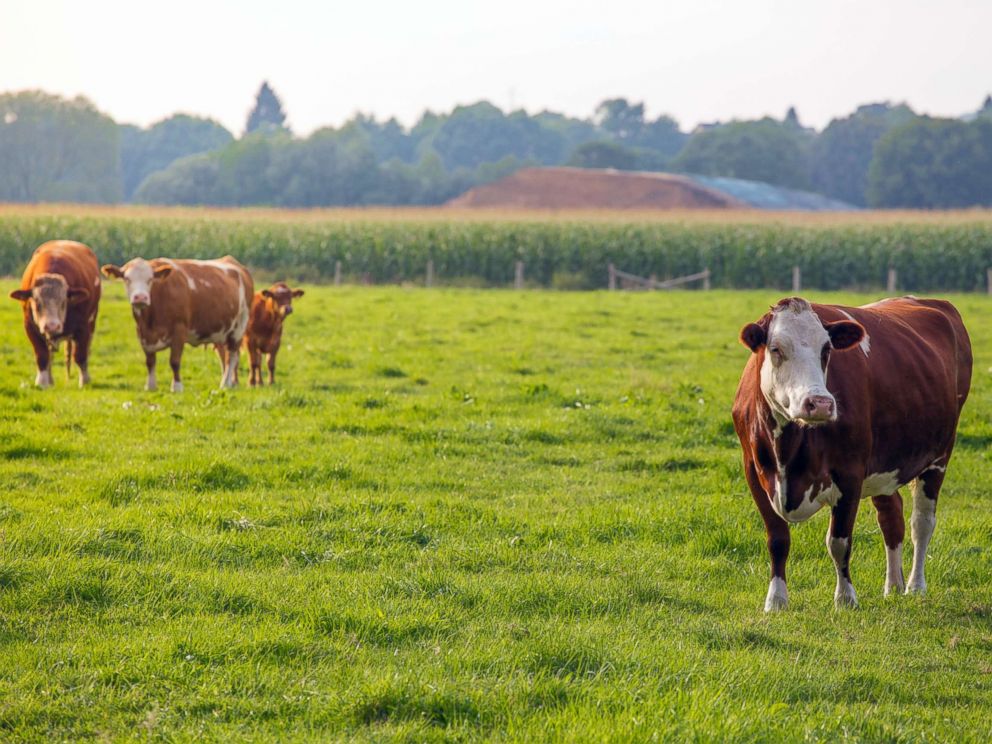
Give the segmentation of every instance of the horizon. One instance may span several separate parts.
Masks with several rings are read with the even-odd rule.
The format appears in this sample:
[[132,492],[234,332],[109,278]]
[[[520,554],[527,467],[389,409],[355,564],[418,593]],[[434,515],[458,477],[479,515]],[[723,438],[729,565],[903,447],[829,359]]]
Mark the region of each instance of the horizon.
[[512,0],[498,17],[446,0],[434,0],[415,9],[386,1],[340,13],[291,0],[275,15],[258,0],[237,4],[225,0],[205,7],[181,0],[157,21],[155,39],[134,31],[147,23],[144,11],[119,0],[108,0],[83,8],[61,0],[15,1],[0,7],[0,91],[39,90],[71,98],[81,94],[118,122],[146,127],[179,112],[214,119],[239,137],[259,86],[266,79],[281,99],[289,127],[300,137],[326,126],[338,127],[358,113],[412,127],[424,112],[443,113],[484,100],[507,112],[523,110],[532,115],[546,110],[581,119],[592,118],[597,103],[614,97],[644,103],[647,116],[671,115],[685,132],[710,122],[782,117],[794,105],[803,125],[821,131],[832,119],[846,117],[860,105],[879,102],[905,103],[919,114],[956,118],[976,110],[992,89],[992,56],[986,53],[980,30],[992,26],[992,7],[974,7],[963,0],[951,0],[936,19],[927,3],[884,1],[865,8],[849,0],[834,2],[828,15],[817,4],[759,0],[727,8],[712,0],[685,7],[641,7],[632,0],[620,0],[606,17],[588,0],[575,5],[555,0],[534,7]]

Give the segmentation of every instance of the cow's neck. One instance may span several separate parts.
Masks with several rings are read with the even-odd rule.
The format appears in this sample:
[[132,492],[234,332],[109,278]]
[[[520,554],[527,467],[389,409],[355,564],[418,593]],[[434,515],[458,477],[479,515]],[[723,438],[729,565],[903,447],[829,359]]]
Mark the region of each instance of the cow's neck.
[[774,455],[777,468],[783,471],[803,449],[803,444],[816,435],[816,430],[787,419],[783,420],[782,416],[775,411],[764,396],[760,394],[757,401],[757,419],[767,437]]

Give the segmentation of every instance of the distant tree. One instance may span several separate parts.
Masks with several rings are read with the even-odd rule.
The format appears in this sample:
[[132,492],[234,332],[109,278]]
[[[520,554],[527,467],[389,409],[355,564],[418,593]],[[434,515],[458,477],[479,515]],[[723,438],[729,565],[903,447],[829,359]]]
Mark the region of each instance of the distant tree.
[[787,112],[783,123],[787,126],[798,129],[803,129],[799,119],[798,114],[794,106],[790,106]]
[[979,110],[976,115],[979,117],[992,118],[992,95],[987,95],[984,101],[982,106]]
[[915,115],[906,105],[893,106],[887,103],[877,103],[860,106],[851,116],[832,120],[823,132],[817,136],[811,150],[810,165],[811,187],[819,193],[860,206],[867,205],[867,194],[868,172],[876,144],[880,137],[895,126],[912,120]]
[[113,120],[102,114],[87,100],[81,97],[70,100],[38,91],[0,94],[0,200],[25,202],[46,201],[115,202],[121,198],[120,173],[120,134]]
[[808,137],[805,133],[769,118],[755,121],[734,122],[695,132],[672,163],[674,170],[702,175],[733,177],[758,181],[799,189],[808,187],[807,157]]
[[992,206],[992,120],[980,118],[968,123],[958,120],[920,117],[892,129],[878,141],[869,172],[868,187],[869,204],[876,207],[953,208],[976,206]]
[[568,166],[584,168],[610,168],[620,170],[638,170],[638,153],[632,149],[616,143],[607,141],[596,141],[583,144],[576,148],[566,162]]
[[650,122],[645,119],[643,103],[632,104],[623,98],[605,100],[598,105],[593,118],[602,131],[606,133],[613,141],[628,147],[653,150],[661,154],[667,160],[677,154],[687,140],[687,135],[680,131],[678,123],[669,116],[661,116]]
[[258,131],[267,132],[284,130],[289,131],[285,124],[286,116],[282,108],[281,101],[267,82],[263,82],[256,96],[256,102],[248,117],[244,134],[250,134]]
[[233,137],[227,129],[213,120],[181,114],[177,114],[158,122],[147,129],[126,125],[121,125],[121,162],[124,198],[129,200],[140,183],[151,173],[161,170],[181,157],[219,149],[232,141]]
[[200,154],[178,159],[162,170],[154,172],[145,178],[132,195],[132,201],[143,204],[186,205],[210,205],[227,203],[218,192],[219,160],[214,154]]

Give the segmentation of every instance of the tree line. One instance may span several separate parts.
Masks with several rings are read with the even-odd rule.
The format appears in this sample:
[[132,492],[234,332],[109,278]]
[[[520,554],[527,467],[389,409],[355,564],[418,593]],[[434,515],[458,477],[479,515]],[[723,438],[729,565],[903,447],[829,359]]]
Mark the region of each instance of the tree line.
[[457,107],[445,115],[426,111],[412,127],[358,113],[340,127],[324,127],[305,137],[294,136],[275,90],[263,83],[240,138],[213,120],[178,113],[147,128],[117,123],[84,98],[67,99],[37,91],[0,94],[0,201],[132,202],[158,204],[263,205],[298,207],[389,204],[424,205],[441,203],[475,185],[490,182],[525,166],[549,165],[677,172],[748,179],[817,192],[858,206],[926,208],[992,206],[992,96],[974,114],[957,120],[920,116],[904,104],[870,103],[816,131],[803,126],[793,108],[783,117],[702,125],[687,134],[671,116],[647,117],[643,105],[620,98],[603,101],[586,120],[552,112],[505,112],[487,101]]

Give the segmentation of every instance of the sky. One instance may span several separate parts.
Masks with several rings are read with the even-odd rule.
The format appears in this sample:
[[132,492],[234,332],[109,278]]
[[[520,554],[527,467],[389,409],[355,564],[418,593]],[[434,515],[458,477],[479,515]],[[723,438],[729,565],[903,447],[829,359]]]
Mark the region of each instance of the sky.
[[483,3],[472,0],[366,0],[310,2],[299,0],[175,0],[168,3],[139,0],[0,0],[0,92],[36,89],[67,96],[84,95],[116,120],[145,126],[179,111],[213,118],[240,135],[260,83],[266,79],[281,97],[292,130],[304,135],[323,125],[338,126],[358,111],[412,125],[426,108],[439,113],[485,98],[504,109],[549,110],[589,118],[600,101],[617,96],[644,103],[649,117],[670,114],[688,131],[701,122],[782,115],[794,105],[803,124],[821,129],[834,117],[847,115],[859,104],[878,101],[906,102],[919,112],[952,117],[976,110],[992,88],[992,3],[988,0],[818,0],[653,0],[505,0]]

